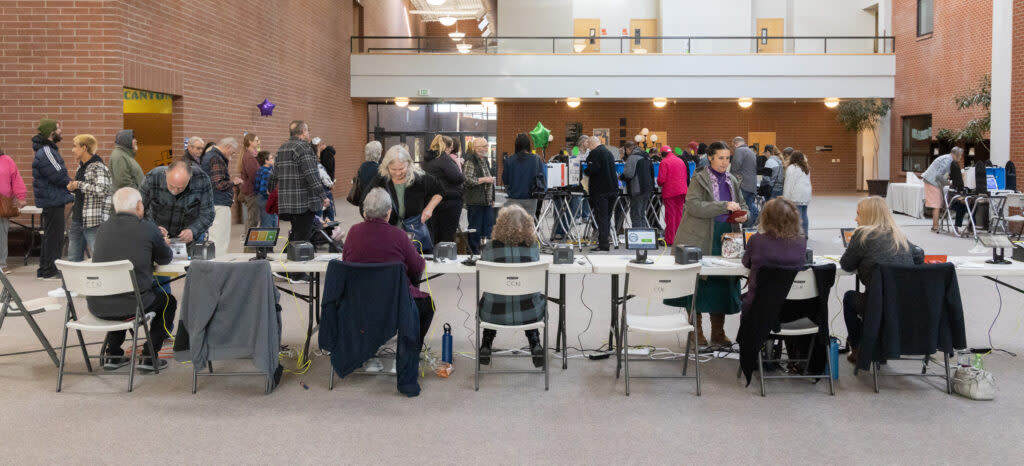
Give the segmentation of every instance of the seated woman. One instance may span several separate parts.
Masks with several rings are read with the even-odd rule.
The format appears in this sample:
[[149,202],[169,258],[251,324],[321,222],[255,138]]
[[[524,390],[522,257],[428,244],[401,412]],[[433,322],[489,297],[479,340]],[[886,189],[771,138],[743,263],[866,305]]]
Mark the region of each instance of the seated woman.
[[365,221],[352,226],[347,235],[343,250],[343,261],[358,263],[372,263],[401,262],[405,264],[409,285],[409,290],[419,310],[420,322],[420,349],[433,317],[433,305],[430,295],[420,290],[417,285],[425,269],[425,261],[405,232],[389,224],[388,220],[392,213],[392,200],[387,190],[378,187],[370,190],[364,198],[362,208]]
[[[855,220],[858,226],[854,232],[847,248],[840,260],[840,267],[847,271],[856,271],[858,279],[865,285],[865,290],[869,289],[873,271],[878,263],[898,264],[909,265],[923,263],[923,255],[920,249],[908,241],[906,236],[896,224],[883,197],[872,196],[859,201]],[[856,363],[863,324],[862,319],[866,293],[850,290],[845,293],[843,300],[844,317],[848,332],[847,345],[851,350],[847,359],[852,363]]]
[[767,202],[761,211],[758,232],[748,239],[742,260],[743,265],[750,269],[748,281],[748,290],[741,299],[744,312],[750,308],[757,285],[757,275],[761,267],[799,268],[805,265],[806,238],[801,227],[801,217],[796,205],[786,197],[777,197]]
[[[500,210],[492,234],[492,240],[484,250],[481,259],[485,261],[505,263],[539,262],[539,248],[532,216],[518,205],[510,205]],[[481,321],[503,325],[525,325],[543,320],[546,307],[545,298],[538,293],[527,295],[510,297],[498,296],[488,293],[483,293],[479,314]],[[530,346],[534,367],[542,367],[544,363],[544,350],[541,344],[538,329],[524,331]],[[496,330],[484,329],[479,355],[481,364],[489,365],[492,343],[496,335]]]

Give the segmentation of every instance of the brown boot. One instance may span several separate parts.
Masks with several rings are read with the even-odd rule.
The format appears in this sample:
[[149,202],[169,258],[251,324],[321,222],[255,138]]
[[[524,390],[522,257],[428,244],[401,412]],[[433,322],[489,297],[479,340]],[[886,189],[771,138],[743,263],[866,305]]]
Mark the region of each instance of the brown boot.
[[725,314],[710,314],[711,328],[712,326],[711,335],[711,343],[713,346],[726,347],[732,346],[732,342],[728,338],[724,330]]
[[696,313],[696,319],[695,324],[696,328],[695,332],[697,336],[698,347],[704,347],[708,346],[708,342],[704,335],[702,328],[703,314],[701,313]]
[[855,365],[857,364],[858,356],[858,352],[857,348],[851,348],[847,357],[847,360],[851,363]]

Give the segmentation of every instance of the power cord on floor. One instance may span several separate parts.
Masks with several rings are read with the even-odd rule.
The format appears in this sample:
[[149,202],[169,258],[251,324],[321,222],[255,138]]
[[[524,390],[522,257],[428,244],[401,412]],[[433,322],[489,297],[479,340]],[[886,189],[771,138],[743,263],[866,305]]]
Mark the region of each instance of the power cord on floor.
[[1016,358],[1016,354],[1007,350],[994,347],[992,341],[992,331],[1001,314],[1003,302],[1000,289],[998,283],[995,283],[999,305],[997,309],[997,313],[992,322],[988,330],[988,335],[989,350],[986,355],[997,351],[1005,353]]

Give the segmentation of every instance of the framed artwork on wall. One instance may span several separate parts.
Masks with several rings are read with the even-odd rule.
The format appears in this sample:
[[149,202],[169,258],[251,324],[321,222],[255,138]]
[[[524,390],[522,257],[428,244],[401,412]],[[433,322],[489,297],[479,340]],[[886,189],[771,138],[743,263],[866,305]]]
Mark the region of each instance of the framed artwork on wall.
[[606,144],[609,142],[610,134],[610,128],[594,128],[592,134],[597,137],[601,140],[602,144]]

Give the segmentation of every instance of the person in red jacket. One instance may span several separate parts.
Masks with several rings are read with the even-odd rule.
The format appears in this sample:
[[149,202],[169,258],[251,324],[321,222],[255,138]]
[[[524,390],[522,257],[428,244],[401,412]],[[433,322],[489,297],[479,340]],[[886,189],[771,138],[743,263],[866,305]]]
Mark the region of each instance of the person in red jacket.
[[[5,155],[4,149],[0,148],[0,194],[12,199],[17,205],[19,209],[26,206],[26,187],[18,169],[12,157]],[[4,273],[10,273],[7,266],[8,248],[8,233],[10,222],[10,218],[0,217],[0,267]]]
[[689,176],[687,164],[679,157],[672,156],[663,158],[660,164],[657,183],[662,189],[662,200],[665,211],[665,240],[668,245],[674,245],[675,235],[680,222],[685,201]]

